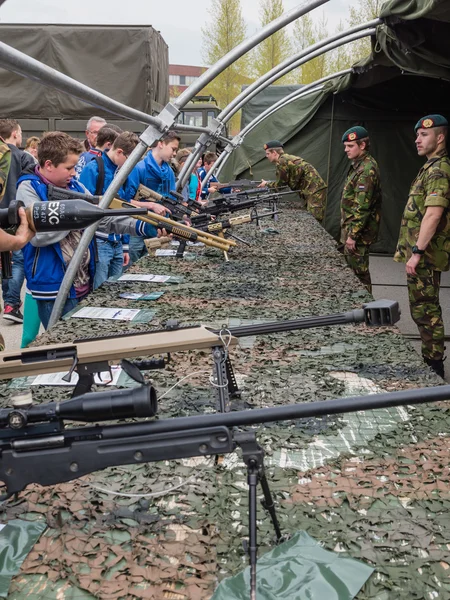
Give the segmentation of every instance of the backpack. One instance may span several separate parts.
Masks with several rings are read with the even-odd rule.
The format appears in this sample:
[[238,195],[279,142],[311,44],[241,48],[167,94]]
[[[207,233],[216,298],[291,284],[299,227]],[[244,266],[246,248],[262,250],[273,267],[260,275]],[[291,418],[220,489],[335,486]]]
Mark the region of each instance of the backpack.
[[2,200],[6,190],[6,185],[10,169],[11,163],[11,151],[9,147],[2,141],[0,141],[0,201]]
[[98,175],[96,187],[94,194],[98,196],[102,195],[103,193],[103,189],[105,178],[105,171],[103,159],[102,157],[97,155],[96,157],[95,155],[95,160],[97,163],[99,173]]

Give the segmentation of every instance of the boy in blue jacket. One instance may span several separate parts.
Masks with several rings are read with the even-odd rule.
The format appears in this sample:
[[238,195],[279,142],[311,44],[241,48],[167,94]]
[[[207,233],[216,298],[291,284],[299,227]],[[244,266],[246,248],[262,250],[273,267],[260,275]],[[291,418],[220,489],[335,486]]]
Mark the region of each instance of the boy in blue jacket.
[[[174,158],[179,148],[180,138],[175,132],[170,131],[161,138],[148,153],[144,159],[137,164],[128,177],[126,185],[124,189],[125,194],[124,198],[129,201],[133,199],[140,184],[141,184],[161,194],[166,196],[176,189],[175,175],[170,165],[170,160]],[[144,239],[130,238],[130,263],[137,261],[142,256],[146,254]],[[152,210],[148,202],[137,202],[136,206],[144,206]]]
[[[24,249],[24,264],[27,286],[37,303],[39,316],[46,329],[52,310],[68,264],[72,258],[81,238],[82,231],[37,233]],[[39,201],[48,202],[48,184],[86,193],[86,188],[74,178],[76,165],[82,150],[81,142],[62,132],[51,132],[43,137],[38,147],[39,163],[32,172],[26,174],[19,178],[16,198],[24,202],[26,206]],[[68,312],[92,290],[96,267],[94,241],[93,239],[84,256],[63,309],[63,314]],[[127,217],[107,217],[100,222],[107,231],[145,237],[157,237],[157,230],[150,225]]]

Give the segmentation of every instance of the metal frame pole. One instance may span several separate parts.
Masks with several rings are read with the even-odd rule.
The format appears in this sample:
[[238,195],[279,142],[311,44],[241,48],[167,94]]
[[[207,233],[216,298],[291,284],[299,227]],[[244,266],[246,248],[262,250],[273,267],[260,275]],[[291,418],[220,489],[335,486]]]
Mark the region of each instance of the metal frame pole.
[[264,120],[271,115],[290,103],[304,96],[310,95],[323,88],[323,84],[330,80],[350,74],[354,72],[352,68],[340,71],[315,81],[295,91],[283,98],[259,115],[244,128],[236,138],[234,138],[230,144],[230,149],[225,148],[224,152],[220,155],[219,160],[215,163],[213,172],[219,175],[234,149],[238,147],[244,140],[245,136],[249,133]]
[[[185,106],[197,93],[219,74],[243,55],[272,34],[299,17],[324,4],[330,0],[307,0],[270,23],[258,32],[234,48],[204,73],[179,96],[173,103],[169,102],[160,114],[158,119],[154,126],[150,125],[140,137],[141,141],[124,164],[105,193],[100,203],[100,208],[107,208],[133,168],[143,155],[147,147],[151,146],[166,131],[173,126],[181,108]],[[49,322],[49,328],[53,326],[62,315],[63,308],[84,255],[94,235],[97,226],[93,225],[84,231],[79,244],[69,264],[55,302]]]
[[[309,0],[303,2],[295,8],[285,13],[267,25],[261,30],[237,46],[232,52],[236,52],[236,60],[251,49],[271,35],[298,18],[308,13],[312,10],[328,2],[330,0]],[[213,119],[210,128],[210,133],[200,136],[196,143],[194,151],[186,160],[180,173],[177,182],[178,189],[181,189],[185,184],[200,156],[217,134],[223,130],[223,123],[218,119]],[[178,106],[177,102],[185,102],[185,95],[191,88],[195,86],[195,93],[201,90],[208,82],[204,81],[204,76],[212,69],[214,73],[214,77],[222,72],[228,65],[223,66],[225,56],[190,86],[174,103]]]
[[[381,19],[376,19],[367,23],[357,26],[346,32],[332,36],[313,45],[278,65],[247,88],[218,115],[217,119],[225,123],[252,98],[272,83],[291,71],[305,63],[331,50],[356,40],[377,33],[374,27],[368,28],[369,26],[381,23]],[[202,189],[207,182],[205,177],[205,183],[202,187]]]

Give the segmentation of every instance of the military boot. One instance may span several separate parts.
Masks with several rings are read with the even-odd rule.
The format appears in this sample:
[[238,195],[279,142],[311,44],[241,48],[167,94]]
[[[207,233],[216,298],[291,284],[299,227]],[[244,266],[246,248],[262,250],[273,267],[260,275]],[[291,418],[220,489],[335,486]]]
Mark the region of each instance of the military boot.
[[444,378],[444,360],[442,359],[434,359],[424,358],[424,360],[431,368],[436,374],[442,378]]

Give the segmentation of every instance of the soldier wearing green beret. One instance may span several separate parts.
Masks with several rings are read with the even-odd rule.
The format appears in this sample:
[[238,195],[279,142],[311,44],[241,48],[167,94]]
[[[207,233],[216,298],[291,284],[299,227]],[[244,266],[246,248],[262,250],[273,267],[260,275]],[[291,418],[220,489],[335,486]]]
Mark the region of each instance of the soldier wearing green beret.
[[449,213],[450,195],[450,159],[446,149],[448,133],[448,123],[443,115],[427,115],[419,120],[415,127],[417,152],[419,156],[426,156],[427,161],[421,169],[412,184],[402,220],[397,249],[394,257],[394,261],[406,263],[407,284],[411,314],[418,328],[422,342],[422,355],[426,363],[440,376],[444,377],[444,328],[439,298],[441,272],[449,270],[450,236],[450,217]]
[[381,188],[378,164],[369,152],[370,146],[369,134],[364,127],[357,126],[351,128],[344,133],[342,140],[347,157],[352,161],[344,187],[341,202],[341,241],[344,246],[344,253],[347,263],[367,289],[372,293],[371,279],[369,269],[369,255],[370,245],[377,240],[381,213]]
[[326,197],[327,185],[313,166],[302,158],[293,155],[285,154],[282,143],[278,139],[265,144],[264,147],[266,157],[271,163],[276,165],[276,181],[272,182],[262,181],[259,187],[276,187],[287,186],[299,193],[301,199],[305,202],[307,211],[309,212],[321,223],[324,217],[326,202]]

